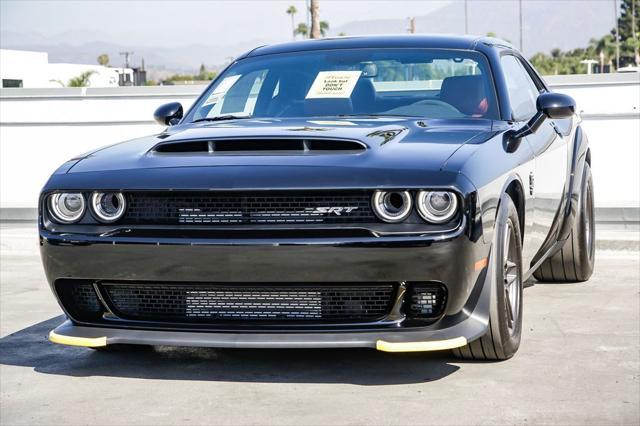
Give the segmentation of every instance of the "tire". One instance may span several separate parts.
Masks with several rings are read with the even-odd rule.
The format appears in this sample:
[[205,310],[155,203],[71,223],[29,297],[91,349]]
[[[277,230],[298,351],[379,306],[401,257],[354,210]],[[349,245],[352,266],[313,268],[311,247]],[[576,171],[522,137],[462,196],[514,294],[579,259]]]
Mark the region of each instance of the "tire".
[[588,280],[593,272],[595,260],[595,229],[594,212],[593,181],[590,166],[585,162],[583,177],[583,183],[578,205],[578,210],[572,230],[562,249],[544,261],[533,274],[538,281],[551,282],[583,282]]
[[511,358],[519,348],[522,329],[522,298],[523,294],[522,271],[522,243],[520,227],[517,210],[510,197],[506,195],[505,200],[500,207],[496,224],[491,260],[494,272],[489,317],[489,327],[485,335],[463,347],[452,350],[457,358],[475,360],[505,360]]

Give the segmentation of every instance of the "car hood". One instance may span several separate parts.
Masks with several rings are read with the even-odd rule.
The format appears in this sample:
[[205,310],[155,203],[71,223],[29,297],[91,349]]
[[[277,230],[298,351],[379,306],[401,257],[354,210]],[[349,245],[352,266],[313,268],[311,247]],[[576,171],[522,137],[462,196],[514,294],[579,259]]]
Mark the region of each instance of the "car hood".
[[[262,166],[327,166],[438,169],[462,144],[482,142],[491,131],[491,120],[427,120],[381,119],[369,119],[265,120],[237,120],[230,122],[200,123],[171,127],[161,134],[133,140],[106,147],[83,156],[70,172],[79,172],[178,167]],[[183,141],[226,139],[268,138],[335,139],[362,141],[369,148],[362,152],[303,155],[296,153],[260,152],[217,155],[205,153],[157,153],[152,150],[156,145]]]
[[[103,187],[106,178],[112,188],[151,188],[252,187],[308,187],[321,181],[328,187],[357,187],[377,183],[381,186],[415,182],[418,177],[427,178],[434,183],[433,175],[443,175],[441,169],[446,160],[463,145],[477,145],[493,136],[492,121],[483,119],[429,120],[383,118],[344,118],[332,119],[249,119],[219,122],[206,122],[168,127],[163,133],[110,146],[81,157],[67,172],[66,176],[84,174],[82,181],[95,187]],[[220,155],[205,152],[185,153],[157,153],[154,149],[155,145],[185,141],[228,139],[268,138],[335,139],[359,141],[366,145],[366,150],[325,153],[258,152]],[[196,176],[209,183],[201,183]]]

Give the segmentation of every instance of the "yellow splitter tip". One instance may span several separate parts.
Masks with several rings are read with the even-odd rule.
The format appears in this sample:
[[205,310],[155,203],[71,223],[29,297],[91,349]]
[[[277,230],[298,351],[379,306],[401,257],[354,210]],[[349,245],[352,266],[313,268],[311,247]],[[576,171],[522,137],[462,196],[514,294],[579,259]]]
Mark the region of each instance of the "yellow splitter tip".
[[49,340],[54,343],[73,346],[90,347],[103,347],[107,345],[107,337],[100,337],[92,338],[82,337],[68,336],[59,334],[52,330],[49,334]]
[[376,349],[380,351],[389,352],[409,352],[432,351],[445,350],[452,349],[464,346],[467,344],[467,340],[464,336],[451,339],[434,341],[412,342],[389,342],[382,340],[378,340],[376,343]]

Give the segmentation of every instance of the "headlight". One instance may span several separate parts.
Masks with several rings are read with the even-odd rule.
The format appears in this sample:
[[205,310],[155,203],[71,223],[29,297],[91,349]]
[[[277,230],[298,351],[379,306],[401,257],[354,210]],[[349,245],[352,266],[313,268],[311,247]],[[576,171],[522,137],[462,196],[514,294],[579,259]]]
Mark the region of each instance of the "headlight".
[[48,208],[50,213],[57,222],[68,224],[69,223],[73,223],[79,220],[85,212],[85,201],[83,195],[80,193],[56,193],[49,196],[48,203]]
[[408,191],[393,191],[389,192],[383,191],[376,191],[372,198],[372,204],[375,214],[383,221],[391,223],[395,223],[403,221],[410,215],[412,206],[412,199]]
[[441,191],[419,191],[416,198],[417,209],[422,218],[431,223],[438,224],[448,222],[457,212],[458,202],[455,194],[451,192]]
[[94,192],[91,197],[91,208],[93,213],[99,221],[106,223],[115,222],[123,216],[126,208],[126,201],[124,195],[118,192],[112,192],[102,193]]

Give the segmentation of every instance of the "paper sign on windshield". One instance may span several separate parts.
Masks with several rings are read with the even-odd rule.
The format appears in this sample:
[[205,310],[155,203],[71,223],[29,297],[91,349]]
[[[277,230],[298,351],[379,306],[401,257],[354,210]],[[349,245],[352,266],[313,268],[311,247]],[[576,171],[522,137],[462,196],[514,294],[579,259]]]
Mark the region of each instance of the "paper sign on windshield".
[[242,75],[235,75],[228,77],[224,78],[217,86],[203,105],[208,105],[213,103],[217,103],[227,92],[239,79]]
[[328,98],[349,98],[361,74],[361,71],[323,71],[319,72],[306,96],[307,99]]

